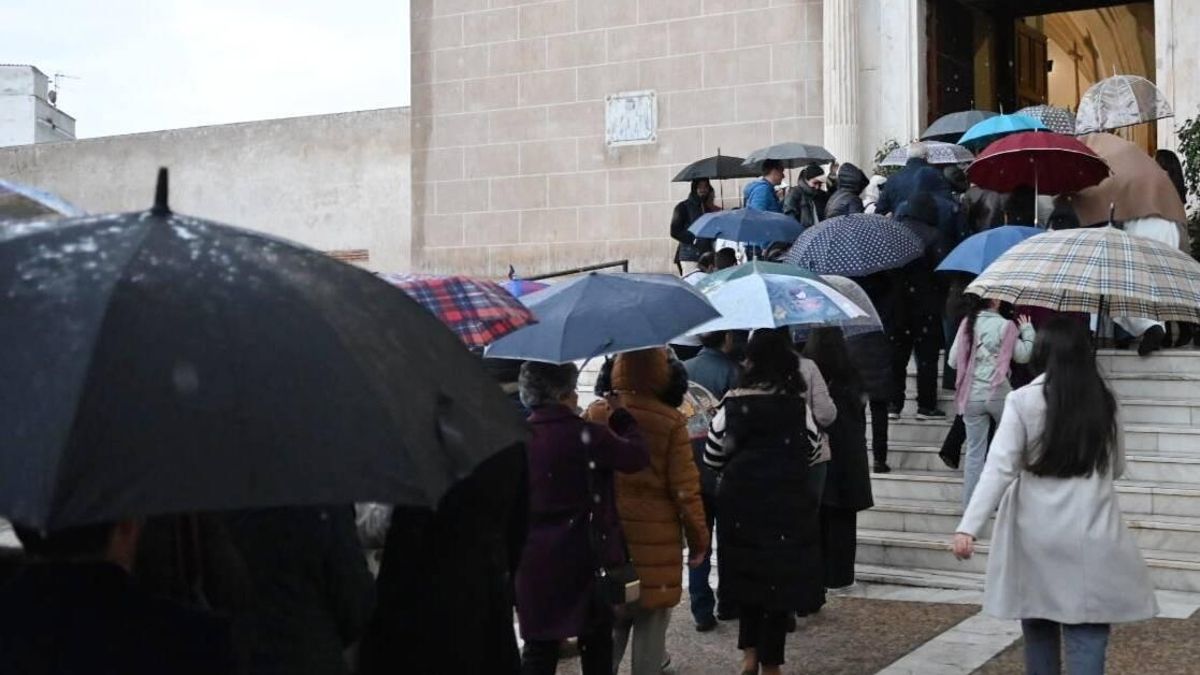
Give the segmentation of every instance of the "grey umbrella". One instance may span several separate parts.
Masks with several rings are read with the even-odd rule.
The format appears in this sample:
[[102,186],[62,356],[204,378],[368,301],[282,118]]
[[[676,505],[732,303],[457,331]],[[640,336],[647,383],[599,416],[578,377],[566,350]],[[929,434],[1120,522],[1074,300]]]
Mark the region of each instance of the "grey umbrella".
[[784,167],[789,169],[805,166],[812,163],[825,164],[836,161],[834,156],[822,146],[795,142],[785,142],[756,150],[748,155],[744,163],[747,166],[760,166],[765,160],[778,160],[782,162]]
[[928,127],[919,137],[923,140],[935,140],[951,142],[957,141],[962,135],[977,123],[997,115],[995,112],[978,110],[968,110],[948,114],[941,117]]
[[1047,105],[1036,105],[1019,109],[1016,114],[1023,115],[1038,120],[1052,132],[1067,135],[1075,135],[1076,122],[1074,114],[1068,109]]

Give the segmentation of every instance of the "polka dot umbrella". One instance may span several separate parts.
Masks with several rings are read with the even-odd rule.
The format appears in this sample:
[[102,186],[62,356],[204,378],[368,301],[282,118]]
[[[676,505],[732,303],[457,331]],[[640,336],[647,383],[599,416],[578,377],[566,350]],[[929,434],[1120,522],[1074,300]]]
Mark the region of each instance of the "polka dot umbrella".
[[829,274],[850,277],[860,277],[891,269],[899,268],[918,258],[923,254],[925,246],[921,238],[909,228],[884,216],[873,214],[849,214],[828,219],[806,230],[795,242],[784,258],[784,262],[791,263],[820,274]]

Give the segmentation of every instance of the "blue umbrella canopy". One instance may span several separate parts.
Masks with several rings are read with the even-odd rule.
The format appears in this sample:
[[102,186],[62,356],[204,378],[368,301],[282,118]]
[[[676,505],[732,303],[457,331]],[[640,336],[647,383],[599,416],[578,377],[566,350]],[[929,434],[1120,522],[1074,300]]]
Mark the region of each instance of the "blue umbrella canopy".
[[55,194],[27,185],[0,179],[0,221],[83,216],[84,212]]
[[[877,310],[864,289],[851,279],[836,275],[820,275],[820,279],[827,285],[839,292],[864,311],[864,316],[847,318],[826,323],[827,326],[840,328],[846,338],[883,331],[882,323]],[[798,325],[792,327],[791,332],[794,340],[802,343],[810,332],[820,326],[810,325]]]
[[828,219],[806,230],[795,242],[784,258],[784,262],[791,263],[821,274],[831,274],[852,277],[859,277],[901,267],[923,255],[925,245],[920,236],[907,227],[893,220],[877,214],[849,214]]
[[1045,233],[1041,228],[1018,225],[1006,225],[974,234],[959,244],[938,266],[937,271],[956,271],[979,275],[998,258],[1015,245],[1030,238]]
[[1028,131],[1048,131],[1047,127],[1037,119],[1019,114],[1010,114],[991,117],[974,125],[956,142],[960,145],[976,150],[980,149],[991,142],[1010,134]]
[[763,328],[797,325],[835,325],[841,322],[867,316],[865,310],[811,272],[786,264],[755,261],[717,272],[704,279],[697,287],[723,315],[692,330],[693,334],[724,330]]
[[563,363],[665,345],[672,339],[720,315],[703,295],[675,276],[655,274],[605,273],[594,272],[521,298],[539,319],[539,323],[517,331],[493,343],[485,352],[488,357]]
[[703,215],[692,224],[689,230],[696,237],[710,239],[722,239],[764,246],[774,242],[793,242],[803,229],[796,219],[782,214],[754,209],[735,209],[727,211],[719,211]]

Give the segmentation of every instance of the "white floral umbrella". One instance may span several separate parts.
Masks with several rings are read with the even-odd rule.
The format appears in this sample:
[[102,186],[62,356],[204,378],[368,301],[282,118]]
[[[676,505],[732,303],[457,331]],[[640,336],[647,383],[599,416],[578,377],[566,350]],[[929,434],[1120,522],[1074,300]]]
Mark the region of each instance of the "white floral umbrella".
[[1078,135],[1121,128],[1149,122],[1174,115],[1165,94],[1146,78],[1133,75],[1116,75],[1094,84],[1082,97],[1076,119],[1076,131]]

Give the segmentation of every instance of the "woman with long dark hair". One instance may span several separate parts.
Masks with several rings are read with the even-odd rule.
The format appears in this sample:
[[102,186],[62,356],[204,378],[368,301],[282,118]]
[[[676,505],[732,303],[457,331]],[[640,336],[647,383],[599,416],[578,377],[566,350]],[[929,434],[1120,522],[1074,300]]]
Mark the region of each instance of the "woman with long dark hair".
[[670,230],[671,237],[679,242],[674,259],[681,275],[683,274],[682,262],[697,262],[704,253],[713,251],[713,240],[697,238],[689,232],[689,227],[704,214],[721,210],[715,202],[715,194],[708,179],[692,180],[688,197],[674,207]]
[[811,443],[807,432],[804,387],[797,356],[788,337],[775,330],[755,331],[746,348],[747,367],[739,387],[728,392],[712,422],[705,454],[705,464],[722,474],[717,500],[723,526],[720,544],[721,598],[741,607],[738,646],[743,652],[743,672],[777,675],[784,660],[784,645],[791,612],[816,612],[824,598],[819,541],[818,500],[809,483]]
[[867,398],[861,376],[853,364],[842,331],[838,328],[818,328],[809,335],[804,354],[818,366],[838,411],[836,421],[826,429],[831,455],[821,500],[820,517],[825,586],[831,589],[842,589],[853,585],[856,548],[856,513],[872,507],[873,503],[867,459],[865,410]]
[[1067,671],[1073,675],[1103,673],[1110,624],[1155,617],[1157,606],[1145,564],[1123,522],[1113,483],[1125,469],[1123,431],[1115,398],[1098,370],[1088,332],[1079,322],[1056,316],[1039,333],[1033,361],[1042,374],[1029,385],[1010,394],[982,476],[954,537],[954,553],[961,559],[972,557],[975,539],[999,504],[988,560],[984,611],[997,618],[1021,619],[1026,641],[1026,666],[1029,673],[1051,674],[1060,672],[1060,646],[1066,639]]

